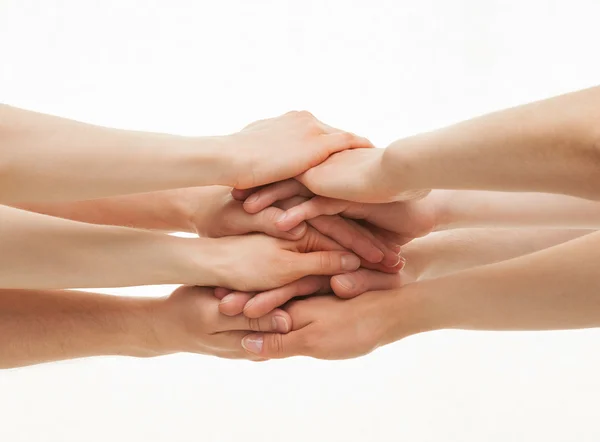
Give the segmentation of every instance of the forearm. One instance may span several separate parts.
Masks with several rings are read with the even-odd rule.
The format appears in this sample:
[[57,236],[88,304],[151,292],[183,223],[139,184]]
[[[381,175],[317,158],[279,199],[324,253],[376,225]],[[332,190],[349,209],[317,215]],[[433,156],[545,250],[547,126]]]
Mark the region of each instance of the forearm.
[[539,251],[571,240],[593,232],[593,230],[544,229],[522,228],[520,229],[461,229],[434,233],[423,238],[417,239],[403,246],[403,255],[407,261],[404,271],[411,280],[432,279],[471,268],[503,261]]
[[202,246],[212,240],[179,238],[163,234],[118,227],[93,225],[36,214],[0,205],[0,287],[38,289],[83,288],[188,283],[192,284],[211,283],[209,264],[211,253]]
[[162,134],[111,129],[0,105],[0,201],[6,202],[78,200],[118,195],[213,184],[228,184],[229,164],[225,156],[224,137],[204,138],[185,137]]
[[430,280],[415,283],[397,291],[390,297],[395,308],[388,306],[385,318],[393,324],[387,337],[388,342],[399,339],[407,334],[407,329],[396,318],[410,317],[412,321],[410,333],[439,329],[508,330],[540,330],[588,328],[600,326],[600,279],[597,269],[597,264],[600,257],[600,233],[594,233],[536,253]]
[[169,231],[194,232],[190,220],[190,214],[186,213],[186,206],[182,201],[182,196],[188,193],[186,188],[139,194],[115,196],[113,197],[81,201],[13,204],[14,207],[29,211],[61,218],[95,224],[121,226],[143,229]]
[[52,361],[103,355],[118,355],[144,357],[162,355],[155,331],[155,324],[158,319],[156,305],[159,300],[147,298],[130,298],[71,291],[2,290],[0,297],[0,368],[10,368]]
[[594,199],[600,198],[600,137],[597,123],[600,118],[600,86],[480,117],[446,128],[395,142],[386,150],[382,165],[386,177],[394,182],[399,191],[426,188],[451,189],[470,189],[559,193]]
[[466,228],[496,227],[494,228],[537,227],[579,229],[600,229],[600,202],[569,196],[555,194],[533,193],[517,193],[486,191],[434,190],[422,203],[433,203],[437,216],[435,230],[442,230]]

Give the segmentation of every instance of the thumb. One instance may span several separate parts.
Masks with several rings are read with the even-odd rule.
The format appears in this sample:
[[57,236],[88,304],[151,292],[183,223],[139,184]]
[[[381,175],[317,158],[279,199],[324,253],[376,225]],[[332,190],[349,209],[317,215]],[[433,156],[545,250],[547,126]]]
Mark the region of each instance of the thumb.
[[320,251],[300,254],[297,259],[299,271],[304,275],[335,275],[348,272],[352,272],[358,269],[361,264],[361,260],[356,255],[342,251]]
[[401,287],[403,284],[401,273],[386,273],[362,268],[354,272],[335,276],[331,278],[331,287],[335,294],[341,298],[351,298],[368,291],[381,290],[388,290]]
[[246,335],[242,340],[242,347],[249,353],[262,358],[273,359],[285,358],[304,354],[304,347],[302,343],[300,330],[286,334],[271,333],[253,334]]

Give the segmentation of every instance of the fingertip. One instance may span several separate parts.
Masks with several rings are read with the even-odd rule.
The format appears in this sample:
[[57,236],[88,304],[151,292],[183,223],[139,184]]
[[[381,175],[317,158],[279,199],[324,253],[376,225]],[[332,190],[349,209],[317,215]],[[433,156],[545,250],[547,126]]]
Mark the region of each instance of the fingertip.
[[291,318],[289,314],[282,310],[278,309],[278,310],[274,311],[271,321],[272,331],[279,333],[287,333],[292,330],[292,325]]
[[216,298],[221,300],[230,293],[231,293],[231,290],[221,287],[216,287],[214,290],[214,295]]
[[356,296],[356,284],[355,277],[350,274],[346,274],[342,275],[337,275],[332,277],[330,282],[332,290],[338,297],[343,298],[351,298]]
[[245,336],[242,340],[242,347],[248,352],[252,354],[257,355],[261,353],[262,351],[264,339],[264,335],[262,334],[253,333]]
[[299,239],[303,237],[306,234],[307,230],[307,224],[303,222],[302,223],[295,227],[289,230],[288,229],[288,233],[292,235],[294,238]]
[[218,306],[219,312],[227,316],[235,316],[241,314],[247,301],[246,296],[242,295],[243,294],[230,293],[222,299]]
[[361,261],[359,257],[353,254],[346,253],[341,256],[341,267],[343,271],[349,272],[357,270],[361,266]]
[[375,264],[379,263],[383,261],[385,256],[384,252],[374,246],[367,252],[359,254],[366,260],[371,263]]

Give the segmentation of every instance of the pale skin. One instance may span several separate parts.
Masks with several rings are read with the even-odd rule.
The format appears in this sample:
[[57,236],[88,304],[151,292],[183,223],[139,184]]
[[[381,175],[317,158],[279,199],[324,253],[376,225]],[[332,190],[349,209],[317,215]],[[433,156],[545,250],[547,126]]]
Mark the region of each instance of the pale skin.
[[[301,239],[294,241],[279,239],[260,234],[219,238],[180,238],[159,233],[114,226],[102,226],[51,217],[4,206],[0,206],[0,284],[4,288],[50,289],[107,287],[155,284],[188,284],[226,287],[238,290],[264,290],[281,286],[308,275],[323,274],[336,274],[356,270],[361,263],[357,256],[339,248],[336,243],[311,228]],[[249,260],[254,263],[251,269],[246,265]]]
[[[190,352],[227,358],[264,359],[248,353],[242,347],[242,339],[252,331],[286,333],[293,328],[292,315],[319,315],[318,304],[300,302],[292,305],[289,311],[275,309],[259,318],[251,319],[244,315],[227,316],[220,313],[219,293],[207,288],[183,286],[167,298],[153,298],[112,296],[86,292],[30,290],[0,290],[0,328],[3,338],[0,348],[0,368],[11,368],[59,360],[106,355],[115,355],[137,357],[154,357],[180,352]],[[420,239],[408,245],[407,255],[410,263],[402,274],[390,275],[386,280],[374,279],[378,284],[367,290],[388,290],[363,295],[375,302],[375,294],[385,294],[414,280],[436,277],[475,265],[481,265],[515,257],[545,247],[564,242],[587,232],[583,230],[554,230],[532,231],[528,229],[506,230],[501,229],[469,230],[463,229],[440,234],[455,236],[452,240],[435,235]],[[364,322],[364,311],[369,312],[377,307],[378,303],[365,304],[365,311],[352,304],[338,304],[332,300],[322,300],[324,309],[332,307],[337,315],[341,314],[340,320]],[[331,344],[353,346],[353,335],[342,337]],[[362,273],[371,271],[362,268],[356,275],[360,281]]]
[[241,188],[249,188],[293,177],[324,161],[332,154],[348,148],[373,148],[368,140],[323,124],[308,112],[291,112],[279,117],[258,121],[233,135],[210,137],[189,137],[111,129],[28,111],[0,104],[0,203],[80,200],[127,194],[198,186],[219,185]]
[[[293,240],[301,239],[306,232],[307,223],[301,223],[286,233],[278,228],[275,222],[284,212],[280,207],[270,207],[257,213],[249,213],[244,210],[242,203],[233,199],[230,193],[231,188],[223,186],[206,186],[153,192],[80,201],[12,204],[16,207],[29,211],[82,222],[175,232],[197,233],[201,237],[216,238],[257,232],[284,239]],[[376,239],[366,227],[358,226],[352,221],[337,215],[312,218],[308,221],[309,225],[369,262],[393,265],[397,264],[397,253],[391,250],[390,245]]]
[[[222,301],[221,311],[226,314],[237,314],[241,312],[251,317],[258,317],[281,305],[294,297],[333,290],[340,297],[347,298],[356,296],[366,291],[394,287],[411,280],[406,273],[418,266],[431,272],[436,267],[459,269],[482,263],[499,261],[541,249],[600,228],[600,203],[570,196],[534,193],[516,193],[485,191],[458,191],[434,190],[422,199],[402,202],[372,204],[351,202],[315,196],[289,209],[275,224],[282,230],[292,228],[302,221],[318,216],[336,214],[367,221],[376,228],[385,229],[385,235],[395,235],[403,238],[403,243],[436,231],[450,230],[440,237],[447,242],[428,239],[403,245],[403,255],[407,262],[405,277],[362,269],[356,272],[327,278],[310,276],[286,286],[261,293],[232,293]],[[295,194],[308,198],[314,194],[296,180],[288,180],[262,189],[245,200],[244,207],[250,213],[258,213],[267,206]],[[485,230],[453,233],[454,229],[474,228],[518,228],[533,227],[553,230],[546,233],[534,230],[496,231],[497,237]],[[469,252],[473,249],[468,238],[485,245],[476,253]],[[463,258],[458,251],[466,245],[469,251]],[[434,244],[435,253],[428,253],[429,244]],[[439,274],[445,273],[438,269]]]
[[105,355],[115,355],[137,357],[152,357],[181,352],[190,352],[233,359],[243,358],[248,360],[248,355],[241,346],[241,339],[251,331],[270,331],[287,332],[292,324],[288,312],[278,310],[258,320],[251,320],[243,316],[228,317],[218,313],[218,301],[213,295],[211,289],[183,286],[165,298],[153,298],[112,296],[86,292],[0,289],[0,331],[2,335],[0,346],[0,368],[11,368],[59,360]]
[[[495,263],[465,270],[456,265],[423,273],[425,278],[401,288],[372,292],[347,300],[331,297],[320,297],[293,303],[287,308],[294,324],[290,335],[262,334],[243,338],[243,345],[249,353],[258,358],[284,357],[298,354],[333,359],[364,354],[379,346],[418,332],[447,328],[480,329],[520,329],[575,328],[597,326],[599,305],[592,294],[597,290],[591,263],[598,259],[599,234],[593,233],[567,242],[568,234],[546,239],[545,245],[563,243],[538,252],[500,262],[496,255],[483,258]],[[453,127],[399,141],[384,150],[356,149],[338,153],[332,152],[305,172],[277,179],[294,177],[319,196],[373,203],[384,203],[425,196],[430,188],[551,192],[598,200],[599,164],[597,126],[600,90],[595,88],[479,118]],[[396,228],[388,238],[404,237],[403,243],[434,230],[419,225],[409,216],[413,229]],[[377,213],[390,213],[390,205],[380,210],[354,213],[354,217],[377,225]],[[267,183],[253,178],[246,181],[232,180],[225,184],[243,189]],[[275,223],[282,232],[291,230],[289,212]],[[398,213],[424,214],[414,207],[404,205]],[[245,135],[251,138],[263,132],[260,124]],[[334,213],[352,217],[352,206]],[[379,226],[384,228],[387,216],[381,216]],[[316,210],[304,219],[323,215]],[[446,276],[424,279],[435,272]],[[354,275],[335,276],[330,286],[335,287],[334,280]],[[565,300],[566,289],[575,293]],[[225,308],[224,297],[219,308]],[[592,223],[582,228],[595,228]],[[10,172],[2,176],[10,180]]]
[[285,335],[268,333],[253,334],[244,338],[243,345],[250,354],[265,358],[278,358],[301,355],[325,359],[342,359],[363,355],[377,348],[416,333],[444,329],[487,330],[549,330],[600,327],[600,301],[597,295],[600,288],[596,264],[600,258],[600,233],[592,233],[576,239],[530,254],[493,264],[481,266],[437,278],[416,282],[397,289],[369,292],[348,300],[332,296],[322,296],[294,302],[286,308],[293,320],[293,331]]
[[598,200],[600,195],[600,87],[595,87],[479,117],[449,127],[399,140],[382,150],[355,149],[339,153],[296,178],[317,195],[358,202],[380,203],[412,198],[421,194],[420,189],[491,190],[503,191],[557,193]]

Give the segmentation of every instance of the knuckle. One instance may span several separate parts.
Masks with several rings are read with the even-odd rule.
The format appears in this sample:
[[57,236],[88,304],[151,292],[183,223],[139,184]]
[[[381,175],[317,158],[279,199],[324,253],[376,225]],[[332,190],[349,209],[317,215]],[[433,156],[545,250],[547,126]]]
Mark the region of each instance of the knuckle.
[[263,219],[264,222],[270,225],[275,223],[277,219],[281,214],[282,213],[281,209],[279,209],[275,207],[268,207],[261,212]]
[[345,144],[349,143],[353,141],[355,137],[354,134],[353,134],[349,132],[343,132],[339,134],[339,139],[341,143]]
[[267,339],[265,340],[266,346],[269,352],[270,353],[276,356],[282,356],[285,350],[284,347],[283,336],[279,334],[270,334],[272,335],[267,335]]
[[335,261],[332,253],[323,252],[319,252],[319,256],[320,266],[323,269],[330,269],[334,267],[335,263]]
[[314,119],[314,117],[312,113],[306,110],[299,110],[301,111],[296,111],[296,116],[299,118],[307,120],[310,119]]
[[261,323],[259,319],[257,318],[248,318],[248,322],[249,330],[256,331],[264,331],[262,330],[261,329]]

